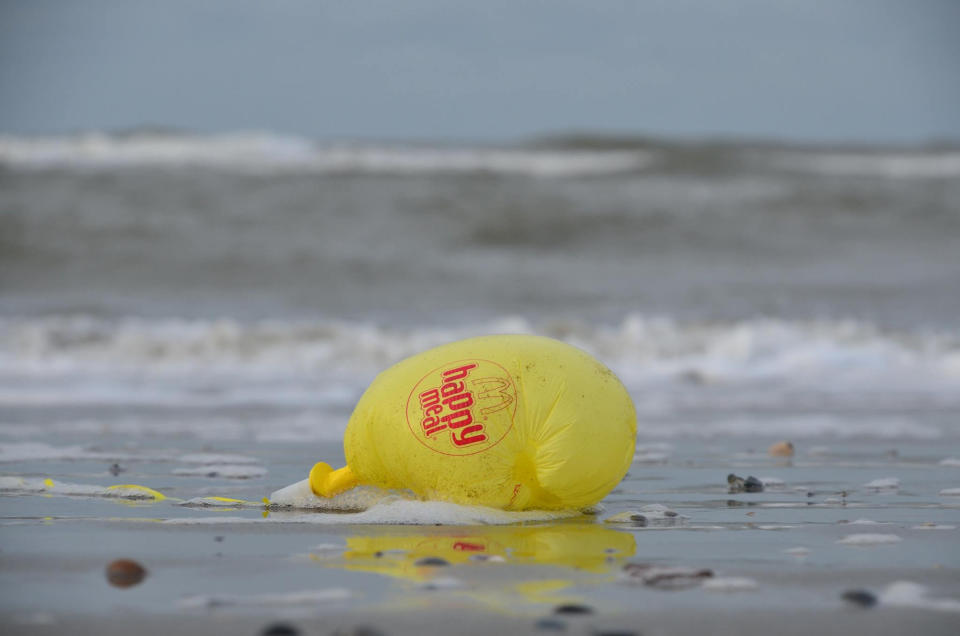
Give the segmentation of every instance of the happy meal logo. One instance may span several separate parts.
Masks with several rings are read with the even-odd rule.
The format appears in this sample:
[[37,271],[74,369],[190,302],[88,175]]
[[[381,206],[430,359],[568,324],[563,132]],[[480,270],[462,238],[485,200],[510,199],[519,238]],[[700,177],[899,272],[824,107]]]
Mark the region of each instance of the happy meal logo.
[[512,427],[517,405],[517,392],[510,374],[498,364],[487,360],[471,359],[449,363],[431,371],[420,380],[408,397],[406,412],[408,426],[415,437],[431,450],[448,455],[471,455],[487,450],[502,440]]

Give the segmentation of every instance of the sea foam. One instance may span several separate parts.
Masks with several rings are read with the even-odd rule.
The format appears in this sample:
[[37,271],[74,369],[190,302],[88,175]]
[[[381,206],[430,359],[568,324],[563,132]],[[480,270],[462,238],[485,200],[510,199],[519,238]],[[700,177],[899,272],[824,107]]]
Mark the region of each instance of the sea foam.
[[652,160],[649,152],[638,150],[581,150],[478,147],[433,147],[421,145],[321,144],[301,138],[260,133],[238,133],[218,135],[170,135],[145,133],[120,136],[94,133],[72,136],[37,138],[0,136],[0,163],[21,169],[94,171],[147,168],[179,169],[204,168],[249,174],[305,173],[326,174],[394,174],[398,175],[491,173],[549,177],[566,177],[629,172],[645,167]]

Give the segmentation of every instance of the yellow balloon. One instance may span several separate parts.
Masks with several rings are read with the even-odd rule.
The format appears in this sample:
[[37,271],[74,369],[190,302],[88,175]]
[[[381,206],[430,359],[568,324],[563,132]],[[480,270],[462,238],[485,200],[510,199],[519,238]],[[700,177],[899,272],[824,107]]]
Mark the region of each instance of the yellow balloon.
[[579,508],[597,503],[624,477],[635,453],[636,413],[626,389],[610,370],[582,350],[549,338],[521,335],[499,335],[473,338],[444,345],[406,359],[379,374],[358,402],[348,424],[343,443],[348,466],[335,471],[319,462],[310,473],[310,486],[317,495],[329,497],[359,484],[411,491],[423,498],[515,510]]

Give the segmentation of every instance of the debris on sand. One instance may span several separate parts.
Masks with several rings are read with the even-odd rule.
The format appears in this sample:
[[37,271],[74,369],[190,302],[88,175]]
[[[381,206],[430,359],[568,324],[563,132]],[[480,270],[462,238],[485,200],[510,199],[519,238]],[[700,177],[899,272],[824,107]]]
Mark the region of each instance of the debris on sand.
[[126,588],[134,586],[142,582],[147,574],[147,570],[140,564],[134,560],[126,559],[117,559],[106,566],[106,576],[109,583],[115,587],[122,588]]
[[689,518],[684,516],[662,504],[648,504],[636,510],[625,511],[608,517],[604,522],[610,524],[620,524],[633,527],[675,527],[685,525]]
[[421,567],[441,567],[450,565],[449,561],[440,557],[429,556],[427,557],[423,557],[415,561],[414,565]]
[[842,599],[853,605],[866,608],[872,607],[876,605],[878,601],[877,596],[868,590],[858,589],[844,591],[841,597]]
[[554,614],[565,615],[576,615],[593,614],[594,610],[591,606],[583,604],[568,603],[556,606],[553,611]]
[[773,444],[768,448],[768,455],[775,457],[791,457],[795,454],[795,449],[792,442],[784,440],[785,441],[780,441]]
[[752,493],[761,492],[765,489],[763,483],[757,478],[753,476],[749,476],[745,479],[734,474],[730,473],[727,477],[727,481],[729,488],[729,494],[745,492]]
[[621,582],[632,584],[640,584],[661,589],[682,589],[699,585],[706,579],[714,576],[713,570],[706,568],[675,567],[638,563],[628,563],[622,568]]

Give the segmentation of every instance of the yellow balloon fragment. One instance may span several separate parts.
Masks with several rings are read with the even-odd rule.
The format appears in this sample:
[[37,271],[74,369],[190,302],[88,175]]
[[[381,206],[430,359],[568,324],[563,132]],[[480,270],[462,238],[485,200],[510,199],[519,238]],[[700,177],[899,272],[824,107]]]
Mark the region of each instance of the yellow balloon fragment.
[[576,509],[597,503],[621,481],[633,459],[636,430],[635,408],[625,388],[609,369],[585,352],[554,339],[523,335],[499,335],[473,338],[437,347],[402,361],[379,374],[360,399],[348,423],[343,443],[348,466],[335,470],[321,461],[310,472],[309,483],[313,493],[327,498],[360,484],[395,490],[406,489],[423,498],[515,510],[534,509]]
[[167,499],[166,495],[158,491],[145,486],[133,484],[120,484],[107,487],[107,491],[130,491],[139,495],[143,495],[143,498],[149,498],[159,502]]

